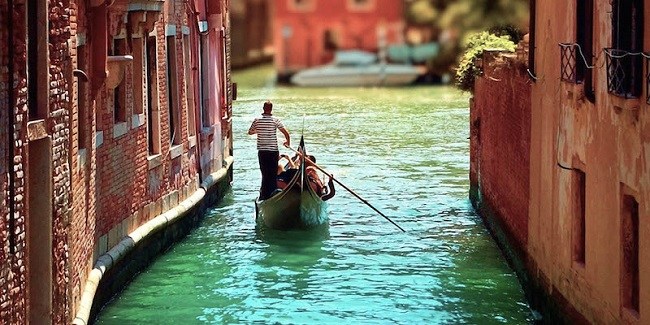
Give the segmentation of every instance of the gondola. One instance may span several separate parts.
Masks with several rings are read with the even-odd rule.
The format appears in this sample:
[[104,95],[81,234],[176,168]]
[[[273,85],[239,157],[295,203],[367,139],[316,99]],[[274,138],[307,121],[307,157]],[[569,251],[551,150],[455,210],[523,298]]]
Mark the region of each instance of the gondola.
[[[255,200],[256,220],[263,223],[269,228],[282,230],[297,229],[307,229],[316,227],[324,224],[328,222],[326,211],[326,204],[309,184],[305,172],[305,160],[301,158],[301,162],[297,170],[284,189],[276,191],[272,196],[265,200],[260,200],[259,197]],[[297,152],[305,153],[304,141],[302,138]]]

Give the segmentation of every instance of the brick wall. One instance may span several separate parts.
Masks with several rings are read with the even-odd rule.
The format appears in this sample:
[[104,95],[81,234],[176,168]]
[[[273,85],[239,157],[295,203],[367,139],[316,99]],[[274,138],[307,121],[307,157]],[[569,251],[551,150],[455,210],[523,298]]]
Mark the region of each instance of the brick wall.
[[[103,143],[97,150],[97,181],[101,190],[98,196],[98,206],[97,229],[100,235],[107,233],[126,218],[137,212],[164,195],[189,185],[198,176],[195,164],[195,147],[190,148],[187,130],[188,126],[186,111],[191,108],[187,104],[181,28],[187,21],[183,3],[179,2],[169,8],[172,12],[166,14],[167,20],[160,19],[154,26],[157,39],[158,109],[160,113],[161,164],[150,168],[148,162],[147,125],[134,126],[131,119],[134,103],[133,69],[137,66],[137,61],[127,66],[124,77],[127,107],[127,133],[118,137],[112,135],[114,126],[113,109],[114,105],[110,90],[104,88],[98,101],[97,130],[103,132]],[[171,86],[167,76],[167,36],[165,32],[167,24],[177,26],[175,35],[176,57],[172,59],[176,64],[177,93],[173,95],[176,110],[180,110],[180,142],[183,154],[172,159],[169,154],[172,148],[170,141],[168,90]],[[149,87],[155,87],[155,83],[150,83]]]
[[[17,139],[10,144],[3,141],[0,145],[5,146],[4,155],[10,156],[2,164],[8,164],[3,174],[3,186],[6,190],[7,199],[3,207],[6,212],[3,216],[2,229],[3,252],[0,258],[2,276],[0,278],[2,282],[0,296],[0,322],[9,323],[13,322],[24,323],[25,299],[25,284],[24,223],[25,219],[24,202],[24,150],[25,128],[22,122],[25,118],[26,108],[26,79],[25,40],[20,36],[26,34],[25,24],[20,22],[19,18],[24,17],[25,13],[24,0],[13,1],[13,8],[9,8],[6,1],[0,4],[3,11],[2,27],[2,42],[10,46],[4,47],[2,68],[3,82],[7,82],[3,88],[7,95],[1,98],[9,106],[3,107],[2,112],[9,112],[2,119],[2,135]],[[13,33],[9,34],[9,20],[13,20]],[[9,65],[13,70],[13,79],[8,68],[5,64]],[[8,100],[12,100],[17,104],[13,105]]]
[[9,294],[10,286],[11,263],[9,263],[8,221],[5,216],[9,215],[8,204],[8,169],[9,147],[7,142],[8,138],[8,126],[10,113],[9,94],[13,90],[10,86],[10,82],[9,66],[10,62],[9,51],[11,47],[9,41],[9,31],[7,23],[9,18],[8,2],[4,1],[0,3],[0,44],[6,44],[10,46],[0,46],[0,160],[0,217],[0,242],[2,243],[0,251],[0,323],[7,323],[12,312]]
[[[70,308],[70,315],[74,315],[76,311],[74,302],[78,301],[90,266],[92,262],[95,242],[95,217],[96,213],[95,194],[96,183],[94,178],[96,168],[94,143],[95,125],[95,112],[93,102],[90,97],[90,81],[78,76],[70,76],[72,83],[71,91],[70,130],[71,182],[71,208],[70,223],[68,228],[69,238],[69,260],[70,267],[68,301]],[[70,4],[70,23],[71,63],[78,69],[89,75],[90,69],[90,50],[91,44],[87,41],[89,32],[84,15],[87,9],[85,1],[75,1]],[[79,113],[80,108],[78,102],[85,106],[85,113]],[[79,46],[86,50],[77,51]],[[84,86],[85,92],[78,91]],[[79,132],[81,128],[85,129],[83,133]],[[83,149],[78,145],[83,142]],[[78,138],[85,135],[83,139]]]
[[53,322],[57,324],[66,322],[70,317],[66,302],[69,278],[68,267],[69,244],[67,240],[68,225],[70,216],[70,204],[71,182],[69,157],[70,131],[70,89],[72,64],[68,43],[70,36],[70,23],[69,0],[50,1],[49,8],[50,80],[50,102],[48,126],[51,128],[48,133],[52,135],[53,157],[53,192],[54,206],[53,229],[53,259],[54,263]]
[[[12,115],[2,115],[3,152],[2,189],[8,200],[4,200],[1,208],[3,213],[2,231],[3,251],[0,255],[2,278],[2,287],[0,295],[0,321],[7,323],[26,323],[26,279],[28,268],[26,253],[27,246],[26,233],[26,178],[30,172],[26,166],[27,158],[27,145],[43,135],[30,135],[27,126],[27,68],[25,36],[27,32],[25,20],[25,1],[14,1],[12,9],[13,37],[9,38],[8,32],[2,33],[2,42],[9,45],[2,56],[3,100],[3,111]],[[65,2],[49,2],[49,60],[50,90],[47,114],[43,123],[46,134],[50,136],[52,141],[52,179],[53,197],[52,254],[55,261],[51,268],[54,283],[53,294],[53,309],[52,322],[63,323],[69,318],[65,303],[68,278],[67,269],[68,248],[65,229],[69,211],[70,180],[68,159],[69,123],[69,80],[64,74],[69,57],[67,42],[70,37],[69,30],[69,13],[65,11],[69,4]],[[9,31],[9,20],[6,14],[7,4],[3,2],[3,31]],[[7,142],[7,135],[14,139],[11,145]],[[9,118],[13,118],[13,125],[9,127]],[[13,76],[9,75],[9,65],[13,71]],[[7,84],[14,84],[9,90]]]
[[[85,1],[48,1],[48,11],[37,16],[49,36],[47,63],[47,81],[37,80],[49,86],[48,93],[36,91],[36,96],[47,101],[47,109],[42,119],[29,125],[28,104],[29,93],[26,13],[26,0],[11,0],[0,3],[0,42],[7,45],[0,49],[0,237],[3,247],[0,251],[0,324],[23,324],[28,322],[27,291],[29,268],[27,223],[32,222],[28,208],[29,192],[39,193],[39,184],[29,189],[30,179],[29,164],[44,158],[46,166],[51,161],[52,177],[42,182],[51,184],[52,206],[51,244],[52,322],[58,324],[69,323],[72,319],[89,271],[95,259],[135,228],[174,206],[194,192],[199,184],[197,146],[206,145],[208,153],[223,152],[222,138],[201,139],[201,134],[189,141],[187,111],[196,109],[193,102],[187,102],[182,42],[183,27],[190,21],[185,1],[167,1],[173,5],[153,26],[158,36],[158,84],[146,85],[159,87],[159,98],[161,151],[160,164],[151,166],[148,157],[147,123],[138,122],[143,117],[134,115],[134,64],[126,68],[124,82],[127,106],[126,133],[114,137],[113,99],[104,79],[97,79],[96,62],[104,54],[94,50],[89,25],[94,8],[88,8]],[[181,131],[177,157],[171,158],[172,147],[169,142],[169,112],[167,104],[167,60],[165,31],[168,25],[176,25],[176,62],[178,86],[176,97]],[[112,36],[129,34],[123,21],[125,11],[117,5],[109,11],[108,29]],[[28,157],[30,143],[47,138],[51,146],[51,156]],[[220,167],[223,156],[206,156],[205,161]],[[102,144],[96,141],[95,131],[103,132]],[[213,129],[220,130],[221,121],[217,122]],[[32,181],[37,172],[32,170]],[[80,102],[86,110],[80,110]]]
[[530,96],[531,82],[522,63],[515,58],[501,55],[497,53],[485,52],[483,60],[484,74],[476,79],[471,118],[471,151],[472,181],[481,193],[480,200],[488,204],[493,210],[501,223],[522,249],[526,247],[528,230],[530,125]]

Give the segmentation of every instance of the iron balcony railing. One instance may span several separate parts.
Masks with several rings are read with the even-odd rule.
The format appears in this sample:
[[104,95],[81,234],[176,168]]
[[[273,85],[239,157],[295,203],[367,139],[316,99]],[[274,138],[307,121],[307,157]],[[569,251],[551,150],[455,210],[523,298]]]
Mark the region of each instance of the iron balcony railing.
[[593,66],[589,64],[579,44],[575,43],[559,43],[561,59],[561,80],[572,83],[580,83],[584,81],[585,76],[587,69],[593,69]]
[[572,44],[564,43],[560,43],[561,66],[561,70],[560,72],[561,76],[561,80],[573,83],[577,83],[577,72],[576,66],[577,62],[576,57],[576,48]]
[[[642,92],[643,78],[643,58],[650,57],[646,53],[636,52],[636,53],[618,49],[605,48],[604,51],[606,55],[607,75],[607,83],[608,91],[613,94],[625,98],[639,98]],[[646,74],[646,80],[649,78]]]

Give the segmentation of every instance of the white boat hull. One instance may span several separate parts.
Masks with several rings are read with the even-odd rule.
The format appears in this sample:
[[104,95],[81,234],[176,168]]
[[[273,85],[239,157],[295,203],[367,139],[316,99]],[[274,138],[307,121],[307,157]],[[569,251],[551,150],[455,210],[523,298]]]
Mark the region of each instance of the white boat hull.
[[407,65],[387,64],[373,64],[364,66],[340,66],[330,65],[301,71],[295,74],[291,79],[292,83],[299,86],[327,87],[332,86],[346,86],[350,87],[359,86],[363,87],[384,86],[398,86],[407,85],[414,82],[420,74],[419,70],[415,67]]

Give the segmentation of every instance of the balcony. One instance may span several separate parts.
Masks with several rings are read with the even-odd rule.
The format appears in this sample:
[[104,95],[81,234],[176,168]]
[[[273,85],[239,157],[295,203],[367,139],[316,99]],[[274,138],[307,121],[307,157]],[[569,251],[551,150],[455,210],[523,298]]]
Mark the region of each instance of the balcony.
[[[629,52],[624,50],[607,48],[604,51],[606,55],[607,77],[607,82],[608,92],[614,95],[628,99],[633,98],[639,98],[642,92],[643,74],[643,58],[645,57],[647,62],[648,55],[640,52]],[[646,76],[646,83],[648,83],[648,76]]]
[[561,59],[561,65],[560,69],[561,80],[567,82],[576,84],[581,83],[584,81],[587,69],[593,69],[593,66],[588,64],[588,62],[579,44],[575,43],[559,43]]
[[561,67],[560,73],[562,81],[577,83],[576,60],[576,47],[572,44],[564,43],[560,43]]

